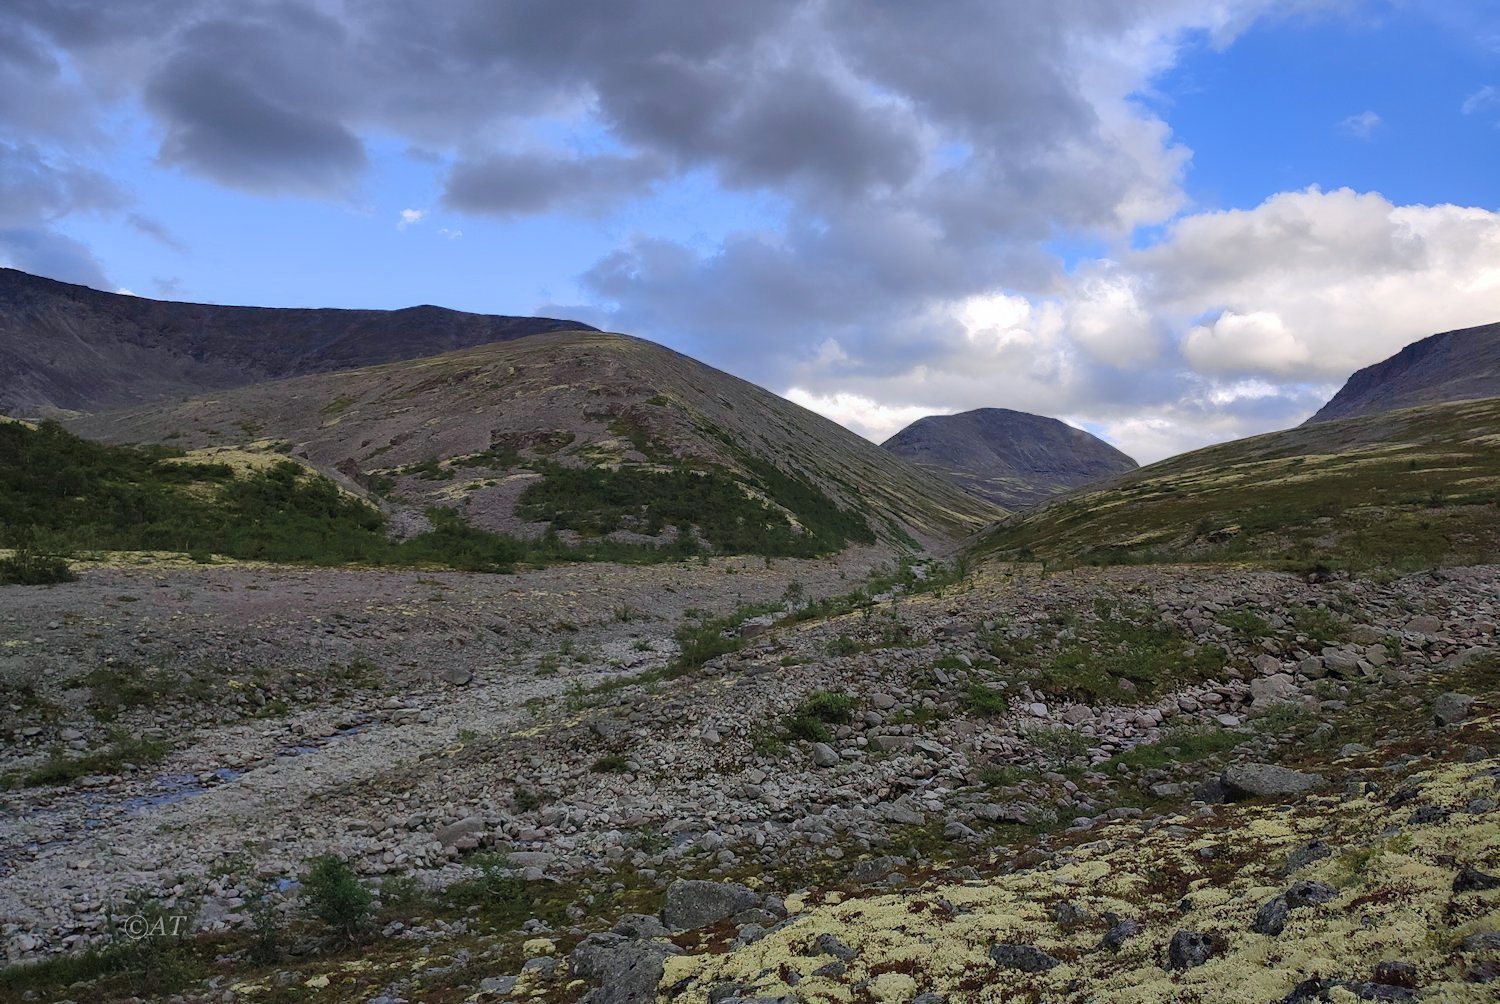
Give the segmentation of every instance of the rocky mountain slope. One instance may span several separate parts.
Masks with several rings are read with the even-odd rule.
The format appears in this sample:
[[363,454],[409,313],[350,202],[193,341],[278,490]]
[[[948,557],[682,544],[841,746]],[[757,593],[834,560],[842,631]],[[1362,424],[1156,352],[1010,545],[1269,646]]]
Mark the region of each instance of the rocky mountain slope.
[[103,292],[0,267],[0,412],[25,417],[60,411],[94,411],[305,373],[318,373],[416,357],[548,331],[590,329],[579,322],[544,318],[477,315],[425,305],[395,311],[243,307],[173,302]]
[[1136,462],[1097,437],[1055,419],[999,408],[984,408],[953,415],[931,416],[919,419],[883,443],[884,448],[919,465],[944,474],[969,491],[1007,508],[1029,506],[1062,492],[1137,468]]
[[83,435],[111,442],[162,442],[188,448],[248,442],[291,452],[415,521],[432,505],[457,509],[476,527],[528,536],[555,530],[642,540],[666,535],[681,494],[700,483],[680,480],[686,473],[731,481],[804,528],[860,541],[866,534],[847,525],[851,521],[894,543],[950,540],[978,529],[1003,511],[775,394],[650,342],[596,331],[544,334],[406,362],[264,383],[188,400],[80,418],[70,426]]
[[1500,555],[1500,523],[1495,516],[1500,490],[1500,398],[1419,407],[1310,425],[1206,448],[1144,467],[1097,489],[1084,490],[1004,521],[978,547],[986,554],[1069,563],[1109,563],[1151,561],[1252,561],[1308,570],[1407,570],[1440,564],[1488,562]]
[[1500,323],[1438,334],[1410,344],[1390,358],[1355,372],[1341,390],[1307,422],[1313,424],[1427,404],[1500,396]]

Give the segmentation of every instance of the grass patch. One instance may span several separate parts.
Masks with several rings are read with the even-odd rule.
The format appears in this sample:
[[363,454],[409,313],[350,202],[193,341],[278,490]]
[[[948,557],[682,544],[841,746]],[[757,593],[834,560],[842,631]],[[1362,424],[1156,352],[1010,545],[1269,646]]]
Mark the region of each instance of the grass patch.
[[51,750],[47,760],[23,774],[8,776],[9,786],[35,787],[67,784],[86,776],[118,774],[126,764],[146,766],[158,763],[165,758],[169,748],[163,741],[131,735],[116,730],[111,737],[111,746],[75,757],[67,756],[60,747]]
[[1040,669],[1039,682],[1042,688],[1055,695],[1094,702],[1123,699],[1133,693],[1119,681],[1130,681],[1136,695],[1148,696],[1180,683],[1207,678],[1223,669],[1228,655],[1218,646],[1194,646],[1182,633],[1149,610],[1103,603],[1096,608],[1094,621],[1081,626],[1079,639],[1066,644]]
[[1008,700],[1001,691],[979,682],[970,682],[964,689],[961,699],[962,706],[968,713],[986,717],[1002,715],[1009,710]]
[[807,695],[783,721],[784,732],[789,738],[815,742],[830,742],[833,737],[829,725],[846,724],[851,721],[855,702],[852,696],[842,692],[832,691],[820,691]]
[[1111,758],[1104,769],[1111,770],[1122,765],[1136,771],[1165,768],[1175,764],[1197,762],[1234,748],[1244,742],[1249,737],[1217,728],[1182,727],[1168,731],[1158,742],[1138,745]]

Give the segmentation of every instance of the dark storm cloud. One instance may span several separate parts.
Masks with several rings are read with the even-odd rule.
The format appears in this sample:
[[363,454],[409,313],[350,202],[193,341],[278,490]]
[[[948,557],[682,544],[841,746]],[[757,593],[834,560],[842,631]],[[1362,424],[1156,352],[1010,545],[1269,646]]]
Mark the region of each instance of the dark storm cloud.
[[600,213],[623,198],[645,194],[653,182],[665,174],[664,165],[655,158],[604,156],[581,159],[545,154],[493,154],[476,160],[458,160],[446,181],[443,201],[450,209],[502,216],[526,215],[561,209]]
[[52,231],[36,228],[0,228],[0,264],[67,282],[77,283],[105,290],[113,288],[89,248],[80,242]]

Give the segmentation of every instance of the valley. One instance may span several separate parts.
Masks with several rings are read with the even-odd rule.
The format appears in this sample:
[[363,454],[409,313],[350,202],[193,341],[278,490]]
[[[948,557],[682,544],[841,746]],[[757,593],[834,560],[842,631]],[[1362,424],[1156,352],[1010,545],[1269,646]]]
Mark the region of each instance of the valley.
[[587,330],[545,330],[412,359],[289,375],[49,419],[44,408],[0,424],[0,800],[0,1000],[595,1004],[812,1002],[1488,1000],[1500,975],[1500,570],[1499,399],[1440,400],[1222,444],[1143,467],[1063,423],[1012,412],[917,425],[920,458],[883,448],[754,385],[637,338]]

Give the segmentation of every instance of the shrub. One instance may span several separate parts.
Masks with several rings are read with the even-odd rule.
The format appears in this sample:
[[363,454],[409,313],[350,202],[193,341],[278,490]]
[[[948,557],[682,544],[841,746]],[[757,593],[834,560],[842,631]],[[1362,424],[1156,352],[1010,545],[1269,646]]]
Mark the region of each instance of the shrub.
[[0,560],[0,583],[23,585],[46,585],[74,581],[76,577],[66,560],[59,556],[38,552],[28,547],[21,547],[10,557]]
[[971,682],[965,688],[962,700],[966,710],[974,714],[985,716],[1003,715],[1009,708],[1007,699],[1003,693],[989,686],[976,682]]
[[611,753],[602,756],[595,760],[590,769],[597,773],[623,773],[629,770],[628,760],[623,754]]
[[313,859],[310,868],[302,880],[303,893],[309,913],[330,928],[334,935],[344,941],[355,942],[363,932],[370,917],[373,898],[371,893],[359,880],[352,868],[343,860],[333,855],[324,855]]
[[819,691],[811,694],[799,704],[797,714],[826,723],[847,723],[851,719],[854,706],[854,698],[846,693],[833,691]]

